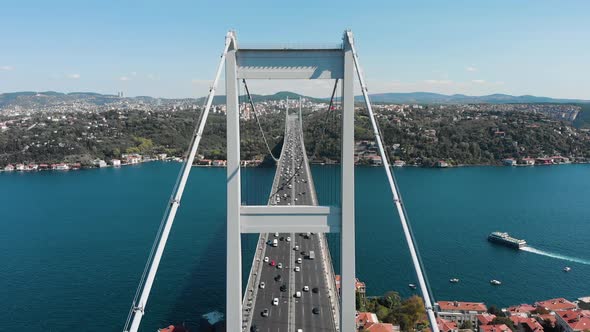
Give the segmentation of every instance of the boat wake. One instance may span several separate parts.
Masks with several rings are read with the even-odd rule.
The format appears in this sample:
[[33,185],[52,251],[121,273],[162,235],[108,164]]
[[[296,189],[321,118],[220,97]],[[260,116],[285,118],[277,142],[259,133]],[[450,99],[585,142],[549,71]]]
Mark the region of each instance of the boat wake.
[[520,248],[520,250],[544,256],[562,260],[579,263],[587,265],[590,265],[590,260],[583,259],[564,255],[559,254],[542,250],[534,248],[534,247],[527,246],[525,247]]

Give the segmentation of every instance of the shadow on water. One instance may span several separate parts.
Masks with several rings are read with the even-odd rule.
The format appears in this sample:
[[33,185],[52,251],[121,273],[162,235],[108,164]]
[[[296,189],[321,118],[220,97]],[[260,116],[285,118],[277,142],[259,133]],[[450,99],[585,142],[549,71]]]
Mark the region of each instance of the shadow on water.
[[[209,243],[205,248],[199,259],[194,261],[193,268],[186,279],[187,280],[181,292],[179,297],[175,299],[170,311],[166,316],[168,323],[164,324],[174,324],[183,325],[193,332],[199,331],[201,316],[212,311],[219,311],[225,314],[225,281],[226,277],[225,262],[226,249],[225,244],[226,231],[225,224],[213,233]],[[212,259],[212,252],[220,259]]]

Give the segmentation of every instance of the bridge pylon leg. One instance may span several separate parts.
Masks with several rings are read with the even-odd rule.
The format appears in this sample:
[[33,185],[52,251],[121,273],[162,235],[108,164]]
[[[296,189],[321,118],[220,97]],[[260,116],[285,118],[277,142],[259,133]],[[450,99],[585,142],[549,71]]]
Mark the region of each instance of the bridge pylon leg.
[[226,317],[227,331],[242,331],[242,267],[241,244],[240,215],[241,198],[240,169],[240,133],[237,72],[236,49],[229,51],[226,57],[226,85],[227,107],[227,219],[227,233],[226,244],[227,248],[226,269]]
[[354,61],[351,48],[346,37],[344,40],[344,75],[342,88],[343,99],[341,157],[341,178],[342,184],[341,191],[342,205],[341,250],[341,314],[340,331],[356,331],[355,314],[356,309],[355,294],[355,285],[356,281],[355,270],[355,199],[354,192],[355,188],[354,181],[354,91]]

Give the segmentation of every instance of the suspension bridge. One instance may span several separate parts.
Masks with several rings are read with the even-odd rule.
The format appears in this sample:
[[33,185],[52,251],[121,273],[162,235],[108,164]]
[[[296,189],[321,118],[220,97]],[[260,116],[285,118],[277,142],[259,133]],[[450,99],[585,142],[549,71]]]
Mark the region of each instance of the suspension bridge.
[[[370,102],[351,31],[345,31],[341,44],[318,46],[283,45],[271,47],[255,47],[238,44],[235,32],[231,31],[226,35],[224,48],[210,92],[194,133],[187,155],[163,218],[134,298],[123,331],[138,331],[177,210],[204,131],[220,77],[224,66],[227,104],[227,192],[226,321],[227,331],[356,331],[355,280],[354,153],[354,77],[359,81],[392,196],[408,246],[432,331],[438,332],[431,294],[410,226],[383,142],[383,138]],[[341,94],[341,129],[340,206],[322,206],[318,202],[304,142],[300,101],[298,110],[290,110],[288,101],[285,113],[285,126],[282,149],[279,157],[274,156],[258,117],[255,105],[246,82],[255,79],[322,80],[334,80],[335,84],[328,111],[331,111],[335,93],[340,82]],[[240,166],[240,119],[239,80],[245,85],[248,99],[269,155],[276,161],[276,170],[267,205],[243,205]],[[247,283],[242,285],[242,234],[259,234]],[[326,237],[328,233],[339,234],[340,247],[340,290],[336,289],[335,275]]]

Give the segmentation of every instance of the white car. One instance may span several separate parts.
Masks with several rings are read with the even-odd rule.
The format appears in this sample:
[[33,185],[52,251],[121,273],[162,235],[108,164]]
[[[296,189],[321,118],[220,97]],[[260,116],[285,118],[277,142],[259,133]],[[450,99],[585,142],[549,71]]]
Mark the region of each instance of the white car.
[[300,267],[298,266],[296,266],[294,270],[296,272],[300,272]]
[[264,289],[265,287],[265,282],[260,282],[259,288]]
[[305,292],[309,292],[309,286],[305,285],[303,288],[304,293]]
[[278,263],[277,267],[278,269],[282,269],[283,265],[282,267],[282,263]]
[[267,263],[269,262],[269,257],[267,256],[265,257],[264,258],[264,262]]
[[295,245],[294,249],[295,251],[299,251],[299,247],[300,249],[299,245]]
[[278,237],[279,235],[278,231],[277,233],[276,231],[274,234],[275,237]]
[[290,242],[291,240],[290,236],[289,238],[288,236],[286,239],[287,242]]
[[299,291],[298,290],[295,294],[295,296],[296,298],[300,298],[302,293]]
[[274,306],[278,306],[279,302],[279,299],[278,298],[274,298],[272,303]]
[[298,257],[296,261],[298,264],[302,264],[302,258],[300,257],[299,258]]

